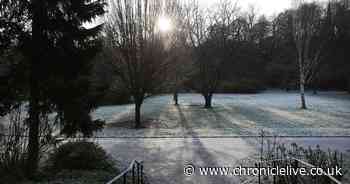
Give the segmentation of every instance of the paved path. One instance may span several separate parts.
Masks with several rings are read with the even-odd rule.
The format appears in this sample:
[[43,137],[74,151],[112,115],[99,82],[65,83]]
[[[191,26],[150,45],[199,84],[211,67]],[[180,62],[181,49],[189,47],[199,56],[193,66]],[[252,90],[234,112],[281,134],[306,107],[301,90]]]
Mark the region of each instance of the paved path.
[[188,177],[184,176],[184,165],[190,163],[199,166],[233,166],[238,161],[245,158],[249,155],[254,153],[256,151],[247,142],[240,139],[156,139],[132,139],[124,140],[121,139],[117,140],[106,140],[101,143],[104,147],[108,151],[119,160],[126,160],[130,163],[132,158],[145,161],[145,166],[147,174],[150,176],[150,180],[152,184],[162,184],[167,183],[171,184],[192,183],[238,183],[238,178],[216,177]]
[[[195,184],[199,183],[204,184],[218,183],[223,184],[236,183],[240,183],[240,178],[219,176],[215,177],[206,177],[202,176],[186,177],[183,173],[184,165],[190,163],[196,166],[230,166],[237,167],[241,161],[257,153],[254,139],[229,138],[217,139],[203,138],[199,139],[195,138],[194,139],[188,138],[184,139],[176,138],[167,139],[111,139],[99,140],[100,144],[117,160],[121,160],[125,163],[129,163],[134,159],[145,161],[145,170],[152,184],[162,184],[166,183],[173,184]],[[342,138],[336,138],[332,139],[328,138],[314,138],[302,139],[280,140],[288,144],[293,141],[304,146],[310,146],[314,147],[315,143],[320,144],[322,149],[335,149],[349,153],[350,149],[350,139]]]

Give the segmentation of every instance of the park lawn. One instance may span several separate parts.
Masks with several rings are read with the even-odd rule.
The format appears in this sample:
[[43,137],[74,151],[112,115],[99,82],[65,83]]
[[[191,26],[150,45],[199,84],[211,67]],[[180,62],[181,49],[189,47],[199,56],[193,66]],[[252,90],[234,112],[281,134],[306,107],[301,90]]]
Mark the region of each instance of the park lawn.
[[184,94],[180,95],[180,106],[176,106],[172,105],[172,99],[171,95],[165,95],[157,96],[147,99],[142,109],[143,119],[145,128],[140,130],[133,129],[133,105],[113,106],[100,107],[93,115],[95,118],[99,118],[106,121],[107,125],[103,132],[99,133],[100,136],[132,137],[133,136],[141,137],[146,136],[154,137],[201,136],[256,136],[263,130],[270,135],[285,136],[350,136],[350,94],[339,92],[320,92],[319,95],[308,95],[307,100],[309,107],[308,111],[299,109],[299,95],[295,92],[288,93],[281,91],[271,91],[259,94],[251,94],[247,95],[239,94],[219,94],[214,96],[213,109],[203,109],[203,98],[197,94]]

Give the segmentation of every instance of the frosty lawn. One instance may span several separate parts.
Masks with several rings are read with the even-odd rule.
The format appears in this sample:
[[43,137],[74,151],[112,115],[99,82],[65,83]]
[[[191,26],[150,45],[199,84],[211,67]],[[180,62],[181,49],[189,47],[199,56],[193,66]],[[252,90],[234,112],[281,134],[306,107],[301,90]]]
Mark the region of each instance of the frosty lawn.
[[227,95],[219,94],[214,96],[214,108],[210,110],[204,109],[202,106],[203,101],[202,96],[193,94],[184,94],[180,96],[180,106],[174,106],[170,95],[157,96],[147,99],[142,109],[143,119],[152,123],[148,123],[151,128],[137,130],[123,126],[133,120],[133,105],[115,106],[101,107],[94,114],[95,118],[100,118],[107,121],[107,128],[98,135],[110,137],[121,137],[125,136],[130,137],[173,137],[184,136],[188,137],[213,136],[254,136],[259,135],[260,130],[266,130],[270,135],[287,136],[350,136],[350,97],[347,93],[333,92],[322,92],[318,95],[307,95],[307,101],[309,106],[309,110],[299,110],[299,97],[297,93],[275,92],[270,91],[262,94],[246,95]]
[[[121,169],[134,159],[143,160],[145,164],[145,170],[152,184],[174,183],[240,183],[246,178],[230,177],[184,177],[183,168],[185,164],[190,163],[200,166],[238,166],[240,162],[257,154],[259,147],[256,143],[259,138],[248,138],[244,136],[257,136],[262,128],[270,135],[299,136],[344,136],[336,138],[309,138],[311,137],[282,139],[278,141],[288,144],[294,142],[305,147],[320,145],[322,149],[329,149],[338,150],[348,154],[350,150],[350,139],[345,136],[350,136],[350,96],[345,93],[323,92],[318,95],[307,95],[309,110],[300,110],[298,102],[299,97],[297,93],[271,91],[266,93],[251,95],[214,95],[214,107],[211,111],[203,108],[203,100],[200,95],[190,94],[184,94],[180,96],[180,107],[173,106],[171,95],[156,96],[147,100],[143,107],[143,119],[147,122],[147,128],[138,130],[132,129],[132,125],[128,125],[133,118],[133,105],[101,107],[95,112],[94,117],[107,120],[107,127],[99,136],[111,138],[97,140],[119,162]],[[222,138],[227,136],[238,136],[235,138]]]

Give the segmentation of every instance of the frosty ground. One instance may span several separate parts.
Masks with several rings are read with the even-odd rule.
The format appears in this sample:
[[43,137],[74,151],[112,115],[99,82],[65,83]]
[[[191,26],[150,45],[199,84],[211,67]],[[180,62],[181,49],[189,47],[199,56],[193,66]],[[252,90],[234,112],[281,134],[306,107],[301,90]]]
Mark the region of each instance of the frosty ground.
[[213,109],[203,109],[203,98],[197,94],[181,94],[179,107],[174,106],[171,95],[161,95],[147,99],[143,107],[143,118],[148,128],[137,130],[131,128],[128,124],[133,120],[133,105],[113,106],[101,107],[94,113],[94,117],[106,120],[107,126],[98,136],[106,138],[97,140],[115,159],[121,161],[122,166],[134,159],[144,160],[146,171],[152,183],[239,183],[240,178],[220,177],[185,177],[183,173],[184,164],[191,163],[198,166],[235,166],[243,160],[256,155],[258,147],[256,143],[261,130],[264,130],[265,134],[271,136],[284,136],[288,138],[278,138],[280,142],[287,143],[296,142],[301,145],[314,147],[318,144],[324,149],[336,149],[348,154],[350,150],[350,103],[350,94],[339,92],[321,92],[317,95],[307,94],[307,101],[309,106],[309,110],[299,110],[299,97],[296,92],[270,91],[259,94],[243,95],[229,95],[219,94],[214,96],[213,103]]
[[307,99],[309,107],[308,111],[299,109],[299,97],[297,93],[274,92],[266,92],[266,93],[250,95],[215,95],[213,101],[213,109],[203,109],[203,98],[197,94],[184,94],[180,96],[180,107],[173,106],[172,98],[168,95],[154,97],[147,99],[142,109],[143,119],[155,121],[151,129],[134,130],[128,129],[126,130],[119,126],[124,122],[132,120],[133,116],[133,105],[115,106],[101,107],[94,114],[95,118],[100,118],[107,121],[110,126],[100,135],[107,136],[166,136],[170,137],[179,136],[221,136],[244,135],[257,135],[263,129],[272,135],[305,136],[331,136],[350,135],[350,97],[347,93],[333,92],[325,92],[318,95],[309,95]]

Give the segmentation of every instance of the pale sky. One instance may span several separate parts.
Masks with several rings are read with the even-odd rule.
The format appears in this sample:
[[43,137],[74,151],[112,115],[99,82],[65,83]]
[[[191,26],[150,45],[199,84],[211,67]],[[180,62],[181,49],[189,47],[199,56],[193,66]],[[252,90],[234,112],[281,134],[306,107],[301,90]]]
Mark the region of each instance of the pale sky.
[[[247,8],[251,5],[252,5],[257,9],[260,14],[264,14],[267,16],[271,16],[279,13],[286,9],[291,8],[292,0],[232,0],[233,3],[238,2],[239,7],[241,7],[243,11],[248,9]],[[209,7],[218,2],[220,1],[218,0],[198,0],[201,4],[207,7]],[[315,0],[318,1],[325,1],[323,0]],[[308,0],[311,1],[313,0]]]
[[[238,2],[238,6],[242,8],[240,9],[243,11],[247,10],[249,6],[253,5],[256,9],[259,14],[264,14],[268,17],[275,16],[279,13],[287,9],[291,8],[292,0],[230,0],[234,3]],[[214,5],[214,4],[219,2],[219,0],[198,0],[200,4],[207,8],[209,8]],[[304,0],[307,1],[313,1],[324,2],[329,0]],[[87,28],[90,25],[94,25],[97,23],[93,22],[95,23],[86,24]]]

